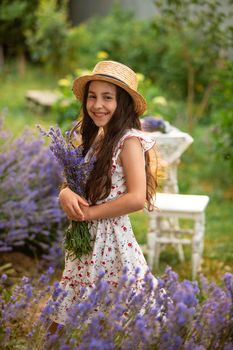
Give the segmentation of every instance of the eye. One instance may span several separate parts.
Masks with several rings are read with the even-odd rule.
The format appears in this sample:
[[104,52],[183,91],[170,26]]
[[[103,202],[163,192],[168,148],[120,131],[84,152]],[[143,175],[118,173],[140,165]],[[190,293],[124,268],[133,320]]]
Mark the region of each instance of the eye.
[[106,98],[104,99],[108,100],[112,100],[113,99],[112,96],[108,95],[104,97]]
[[88,99],[95,99],[95,95],[91,94],[89,94],[88,97]]

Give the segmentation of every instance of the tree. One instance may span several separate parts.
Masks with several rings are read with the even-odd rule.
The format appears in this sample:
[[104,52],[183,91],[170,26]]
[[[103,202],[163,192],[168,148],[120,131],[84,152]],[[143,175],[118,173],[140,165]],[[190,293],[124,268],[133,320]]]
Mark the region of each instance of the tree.
[[35,14],[35,22],[33,27],[27,31],[26,35],[27,37],[27,43],[30,51],[31,57],[33,61],[43,63],[55,71],[61,70],[67,53],[67,43],[69,24],[67,18],[67,1],[63,1],[60,6],[58,0],[39,0],[39,4]]
[[[224,2],[224,7],[222,2],[217,0],[207,0],[204,2],[200,0],[159,0],[154,2],[159,12],[166,30],[170,37],[174,39],[169,42],[174,44],[167,49],[170,51],[170,58],[167,63],[171,65],[177,50],[180,55],[180,65],[184,70],[186,78],[187,110],[190,128],[192,127],[194,119],[199,120],[203,115],[209,104],[210,97],[215,87],[218,83],[217,78],[218,72],[225,68],[225,62],[229,59],[230,51],[232,47],[232,40],[233,28],[231,19],[233,11],[231,0]],[[178,41],[181,47],[177,48],[176,43]],[[177,67],[174,68],[177,74]]]
[[32,25],[34,21],[35,17],[35,11],[38,4],[38,0],[32,0],[28,1],[24,0],[2,0],[0,4],[0,67],[4,67],[4,57],[6,53],[9,56],[17,56],[19,71],[22,75],[23,74],[25,63],[26,41],[25,33]]

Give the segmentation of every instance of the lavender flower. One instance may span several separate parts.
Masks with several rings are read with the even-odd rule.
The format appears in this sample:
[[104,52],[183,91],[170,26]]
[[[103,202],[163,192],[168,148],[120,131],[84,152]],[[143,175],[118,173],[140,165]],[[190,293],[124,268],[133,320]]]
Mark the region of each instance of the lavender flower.
[[[59,206],[58,199],[58,188],[62,180],[60,174],[60,169],[49,150],[44,144],[43,140],[33,136],[29,130],[23,133],[21,137],[11,141],[10,136],[2,142],[0,154],[0,190],[1,194],[0,199],[0,251],[10,251],[14,249],[20,250],[25,250],[30,253],[37,254],[48,254],[50,248],[55,241],[59,245],[61,241],[61,237],[65,220],[65,216]],[[57,260],[56,255],[53,259]]]
[[142,120],[142,129],[145,131],[149,132],[160,131],[164,133],[166,132],[166,125],[163,119],[157,117],[151,116],[145,116]]
[[[82,146],[75,147],[70,141],[65,140],[60,129],[51,127],[48,133],[42,131],[43,133],[51,138],[50,148],[55,157],[62,168],[67,183],[70,189],[82,197],[85,197],[85,190],[87,181],[90,173],[94,167],[95,157],[93,157],[87,162],[84,156],[83,151],[84,151]],[[82,255],[87,254],[92,250],[91,237],[88,228],[88,222],[82,222],[72,221],[65,233],[65,243],[64,241],[65,248],[68,253],[68,257],[81,259]]]
[[[54,299],[50,299],[39,315],[36,309],[46,295],[46,291],[52,277],[51,268],[35,282],[23,277],[16,288],[6,288],[4,278],[0,280],[0,296],[1,304],[0,315],[0,348],[14,348],[14,334],[18,331],[18,342],[24,344],[26,348],[34,350],[39,348],[66,349],[121,349],[125,350],[136,349],[140,350],[149,349],[203,350],[207,349],[220,350],[232,350],[233,338],[232,300],[228,289],[233,277],[230,273],[224,277],[227,281],[227,286],[220,287],[205,280],[204,286],[188,281],[180,281],[177,275],[170,269],[160,279],[159,286],[155,289],[152,298],[155,303],[146,303],[151,297],[151,289],[150,276],[146,275],[142,284],[142,288],[135,293],[132,292],[135,281],[133,277],[128,275],[126,270],[122,275],[122,283],[120,288],[116,288],[115,293],[110,293],[105,283],[103,274],[101,274],[92,293],[83,294],[78,301],[69,311],[69,316],[65,327],[61,326],[55,334],[48,334],[49,317],[55,314],[64,296],[57,282],[53,283],[54,293]],[[161,304],[163,309],[161,318]],[[144,312],[140,311],[145,306]]]
[[7,280],[8,276],[5,274],[4,273],[1,277],[2,282],[5,282]]
[[233,308],[233,275],[229,273],[226,273],[224,276],[223,280],[224,280],[225,285],[228,295],[231,297],[232,301],[232,310]]

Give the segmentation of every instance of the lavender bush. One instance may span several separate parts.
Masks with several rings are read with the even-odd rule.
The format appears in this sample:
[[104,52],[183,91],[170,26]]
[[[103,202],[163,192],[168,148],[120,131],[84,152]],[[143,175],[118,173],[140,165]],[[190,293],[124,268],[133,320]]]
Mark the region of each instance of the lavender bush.
[[41,138],[33,136],[29,130],[24,132],[21,137],[14,140],[3,130],[2,122],[1,121],[0,161],[0,251],[10,251],[14,249],[20,249],[33,254],[43,253],[48,255],[49,249],[60,254],[61,250],[58,246],[58,242],[61,241],[62,231],[64,224],[64,215],[59,206],[58,199],[58,194],[59,186],[62,180],[60,169],[49,149],[45,145]]
[[[133,287],[139,271],[135,271],[135,278],[128,278],[127,270],[123,271],[119,285],[113,294],[109,293],[109,287],[104,278],[104,273],[100,274],[99,279],[96,286],[87,299],[77,304],[70,310],[66,327],[59,327],[56,334],[48,334],[49,317],[55,312],[59,303],[65,296],[57,281],[52,287],[48,284],[52,274],[51,268],[33,284],[27,278],[23,278],[18,286],[11,291],[6,288],[8,279],[6,275],[2,276],[1,304],[2,304],[0,327],[0,345],[4,347],[8,343],[8,349],[13,349],[16,340],[15,331],[18,337],[17,342],[21,344],[21,349],[78,349],[82,350],[97,349],[105,350],[116,349],[129,350],[133,349],[192,350],[229,350],[233,348],[233,275],[229,273],[225,274],[222,288],[212,283],[208,283],[204,277],[201,280],[200,284],[186,280],[180,282],[177,275],[168,267],[165,274],[159,281],[158,288],[154,290],[151,276],[148,272],[144,279],[142,291],[136,293]],[[47,294],[52,292],[52,296],[44,307],[38,307],[45,298]],[[152,303],[151,296],[153,290],[155,303]],[[81,293],[86,293],[84,288]]]

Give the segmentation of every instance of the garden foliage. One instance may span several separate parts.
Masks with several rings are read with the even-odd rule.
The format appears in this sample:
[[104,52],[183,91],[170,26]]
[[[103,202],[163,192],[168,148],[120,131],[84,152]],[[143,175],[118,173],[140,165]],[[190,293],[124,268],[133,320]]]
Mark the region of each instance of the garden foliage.
[[69,24],[67,20],[66,7],[66,1],[64,1],[59,5],[57,0],[53,0],[47,1],[43,0],[39,0],[38,6],[34,14],[35,18],[34,24],[26,32],[27,44],[33,61],[42,63],[50,69],[54,71],[63,71],[62,67],[66,63],[65,61],[67,50],[66,40],[68,33]]
[[232,27],[231,23],[232,5],[230,1],[226,1],[225,7],[220,1],[184,1],[155,1],[155,7],[157,11],[154,16],[146,20],[138,20],[132,12],[124,11],[118,6],[113,7],[112,11],[105,17],[96,16],[74,28],[68,36],[71,50],[73,45],[76,49],[67,52],[67,59],[71,53],[70,68],[92,68],[101,57],[98,53],[103,52],[102,58],[108,58],[122,62],[130,66],[136,71],[140,72],[150,79],[154,84],[158,85],[167,92],[169,97],[186,100],[186,113],[189,117],[191,124],[205,115],[209,107],[210,97],[216,84],[215,77],[218,72],[224,69],[223,62],[229,59],[230,52],[232,45]]
[[[207,118],[210,111],[210,98],[217,84],[216,74],[225,69],[224,63],[229,60],[231,55],[233,30],[231,18],[233,10],[232,1],[193,0],[155,1],[155,14],[146,20],[140,20],[134,16],[133,12],[125,11],[118,5],[113,7],[111,11],[107,16],[102,17],[95,16],[77,26],[72,27],[68,20],[68,1],[61,2],[56,0],[36,0],[29,6],[26,1],[11,1],[5,0],[0,7],[3,21],[2,35],[5,40],[4,45],[7,45],[9,33],[14,33],[11,37],[15,43],[24,43],[23,50],[29,52],[31,61],[43,64],[61,75],[72,72],[77,68],[85,69],[93,67],[99,59],[107,58],[120,61],[130,66],[136,71],[141,72],[155,84],[164,89],[169,97],[187,101],[185,113],[189,117],[190,126],[201,118]],[[16,24],[20,23],[20,31],[15,30]],[[100,51],[103,55],[99,55]]]
[[0,44],[1,52],[0,64],[4,65],[4,52],[9,57],[16,56],[20,56],[25,53],[26,49],[26,38],[25,33],[33,24],[35,20],[34,12],[38,4],[38,0],[33,0],[29,1],[23,0],[2,0],[0,3],[0,34],[1,40]]
[[114,6],[111,12],[105,17],[96,16],[77,26],[69,29],[67,39],[67,63],[68,73],[73,72],[78,68],[79,72],[85,69],[90,69],[101,59],[111,59],[120,61],[128,65],[148,79],[143,85],[148,85],[152,93],[146,94],[149,107],[148,114],[155,113],[153,106],[153,98],[161,94],[169,100],[176,101],[181,104],[178,109],[170,109],[166,115],[171,122],[178,116],[189,126],[190,130],[202,119],[205,124],[212,122],[211,117],[212,112],[215,107],[212,97],[221,87],[218,79],[218,75],[224,75],[225,79],[229,79],[229,63],[231,53],[233,32],[230,18],[233,11],[232,3],[228,0],[224,6],[220,1],[209,0],[204,3],[200,1],[178,1],[155,1],[155,7],[157,11],[154,16],[146,20],[138,20],[132,12],[124,11],[118,6]]
[[[233,85],[233,61],[226,63],[226,69],[220,73],[217,77],[218,81],[218,85],[215,90],[214,94],[212,98],[213,112],[213,127],[212,125],[213,136],[215,140],[215,147],[214,151],[218,162],[224,164],[225,174],[224,178],[226,179],[225,182],[230,185],[232,184],[233,155],[233,101],[232,97]],[[221,178],[224,182],[221,172],[220,173]],[[221,166],[219,169],[223,167]]]
[[60,242],[64,223],[64,215],[58,203],[58,190],[62,180],[60,169],[55,160],[50,150],[44,144],[43,140],[37,136],[33,136],[30,130],[25,130],[21,137],[14,140],[8,135],[1,125],[0,178],[0,251],[22,250],[32,254],[48,253],[51,246],[56,242]]
[[[72,83],[75,78],[75,74],[71,75],[71,74],[58,81],[58,88],[59,96],[57,100],[52,107],[53,112],[57,117],[57,122],[64,132],[71,128],[72,122],[74,123],[78,118],[80,111],[81,103],[77,100],[76,100],[72,91]],[[76,73],[80,76],[80,71]]]
[[[186,280],[180,282],[177,275],[168,267],[164,276],[158,280],[158,288],[154,288],[153,277],[149,274],[145,275],[142,287],[139,291],[134,288],[138,270],[135,273],[135,277],[128,279],[127,270],[124,270],[118,286],[113,293],[109,293],[109,285],[104,279],[104,273],[100,274],[96,285],[87,298],[74,305],[68,313],[67,323],[65,327],[59,327],[57,333],[51,335],[48,331],[49,319],[56,311],[66,294],[56,281],[52,287],[50,282],[53,271],[50,269],[34,283],[24,276],[18,286],[10,290],[7,276],[2,274],[1,283],[1,299],[0,344],[4,347],[7,343],[8,349],[13,349],[15,344],[21,344],[21,349],[78,349],[86,350],[90,349],[103,350],[117,349],[128,350],[134,349],[175,350],[231,350],[233,345],[233,276],[229,272],[223,277],[223,288],[209,282],[202,276],[200,284]],[[41,312],[38,307],[48,295],[52,295]],[[80,294],[85,293],[85,287]]]

